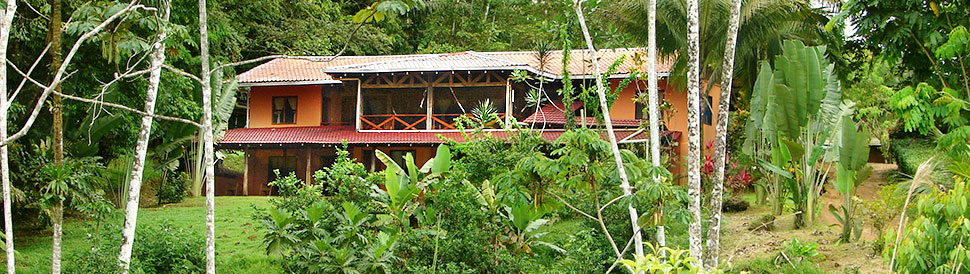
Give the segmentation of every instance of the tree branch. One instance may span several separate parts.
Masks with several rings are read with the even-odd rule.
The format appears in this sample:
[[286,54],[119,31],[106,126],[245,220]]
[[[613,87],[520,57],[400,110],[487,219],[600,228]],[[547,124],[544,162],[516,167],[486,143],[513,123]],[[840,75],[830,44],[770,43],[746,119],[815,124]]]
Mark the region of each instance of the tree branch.
[[[51,46],[49,42],[42,52],[28,70],[26,75],[30,75],[39,63],[41,59],[45,56]],[[14,91],[9,97],[6,104],[11,104],[19,94],[27,80],[26,76]],[[7,63],[11,65],[17,72],[20,72],[18,68],[8,59],[6,59]],[[5,91],[0,91],[1,92],[7,92]]]
[[[52,91],[51,93],[65,98],[77,101],[84,102],[96,105],[103,105],[131,112],[144,116],[148,116],[159,119],[183,123],[189,124],[201,128],[201,124],[187,119],[176,117],[153,114],[148,113],[143,111],[119,104],[107,102],[99,100],[85,98],[66,94],[56,91]],[[44,89],[48,89],[49,88],[36,80],[27,76],[18,68],[11,63],[10,64],[18,74],[24,77],[24,81],[29,81],[35,85]]]
[[186,77],[196,81],[202,84],[202,80],[198,77],[189,73],[179,69],[167,64],[163,64],[162,66],[163,68],[172,72]]
[[145,6],[136,4],[138,0],[132,0],[126,7],[118,11],[90,30],[79,37],[66,56],[63,63],[57,71],[51,83],[38,98],[34,108],[25,123],[19,131],[2,141],[1,146],[5,146],[13,142],[22,137],[27,133],[34,123],[42,108],[47,98],[51,93],[54,87],[60,84],[64,79],[64,75],[68,66],[82,44],[123,15],[137,9],[144,9]]

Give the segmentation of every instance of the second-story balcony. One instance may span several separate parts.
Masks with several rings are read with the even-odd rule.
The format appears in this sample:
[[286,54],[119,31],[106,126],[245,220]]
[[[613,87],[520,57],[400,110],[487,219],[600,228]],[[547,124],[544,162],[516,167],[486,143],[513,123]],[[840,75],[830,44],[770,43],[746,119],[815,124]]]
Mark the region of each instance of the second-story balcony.
[[475,113],[485,112],[494,114],[493,118],[506,119],[506,95],[507,87],[495,85],[491,86],[484,86],[408,88],[374,87],[361,89],[361,114],[359,118],[359,130],[457,130],[456,122],[459,117],[465,117],[471,120],[477,120]]

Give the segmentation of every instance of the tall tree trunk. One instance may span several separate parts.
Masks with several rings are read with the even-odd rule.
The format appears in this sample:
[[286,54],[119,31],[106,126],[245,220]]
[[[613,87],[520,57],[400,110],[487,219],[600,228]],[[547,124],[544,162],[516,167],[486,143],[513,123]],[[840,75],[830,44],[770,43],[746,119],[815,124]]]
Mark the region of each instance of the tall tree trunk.
[[721,90],[718,108],[716,131],[713,160],[715,165],[715,175],[712,189],[709,227],[707,235],[707,251],[704,263],[712,270],[718,267],[720,243],[720,231],[725,170],[726,152],[726,141],[728,130],[731,93],[733,82],[733,73],[741,4],[741,0],[731,0],[732,8],[730,16],[722,67]]
[[[7,137],[8,112],[10,104],[8,101],[6,69],[7,49],[12,22],[17,8],[16,0],[6,0],[6,9],[0,12],[2,19],[0,22],[0,140],[5,140]],[[2,181],[3,208],[4,220],[6,259],[7,272],[11,274],[15,272],[12,213],[11,186],[9,175],[9,165],[8,146],[4,145],[0,147],[0,181]]]
[[[61,0],[50,0],[51,9],[50,16],[49,38],[52,58],[50,65],[50,69],[52,77],[63,62],[62,57],[62,29],[63,25],[62,14],[63,5]],[[54,164],[59,165],[63,164],[64,158],[63,135],[63,102],[61,97],[55,94],[52,98],[52,127],[54,158]],[[52,208],[53,235],[52,236],[52,274],[58,274],[61,272],[61,252],[63,215],[64,203],[63,199],[59,199]],[[53,89],[57,93],[61,93],[62,85],[58,85]]]
[[698,0],[687,0],[688,31],[687,35],[688,45],[688,71],[687,75],[688,117],[688,183],[689,209],[691,216],[688,232],[689,240],[689,248],[691,256],[697,260],[696,265],[703,267],[702,257],[702,248],[701,197],[700,193],[701,189],[700,162],[701,155],[700,120],[699,112],[700,108],[699,55],[699,21]]
[[[594,76],[596,80],[596,91],[599,98],[600,107],[603,114],[604,120],[615,162],[617,166],[617,171],[620,178],[621,188],[624,195],[632,195],[632,190],[625,169],[611,121],[610,110],[605,93],[607,88],[601,76],[598,64],[597,52],[593,44],[582,9],[582,0],[577,0],[574,5],[575,11],[590,54]],[[643,256],[643,246],[638,219],[639,215],[633,205],[629,203],[628,208],[633,234],[636,255]]]
[[[131,174],[125,214],[125,219],[122,234],[122,242],[118,258],[126,274],[129,267],[135,232],[141,187],[153,117],[147,115],[142,117]],[[151,69],[145,102],[145,112],[154,115],[156,99],[159,87],[162,66],[165,60],[165,40],[167,36],[166,26],[163,26],[159,31],[150,56]],[[168,1],[162,1],[159,8],[164,25],[168,22],[170,9]]]
[[207,15],[206,0],[199,0],[199,23],[200,33],[201,77],[203,116],[202,126],[204,146],[204,155],[206,198],[206,273],[211,274],[215,274],[215,253],[214,249],[215,243],[214,204],[214,154],[213,139],[211,89],[209,55],[209,46],[207,26]]
[[[659,101],[657,71],[656,24],[656,0],[648,0],[648,56],[647,69],[648,73],[649,131],[650,156],[652,165],[658,168],[661,164],[661,154],[659,118]],[[666,246],[665,226],[662,219],[662,213],[660,213],[660,222],[657,227],[657,242],[659,246]],[[658,178],[654,178],[654,182],[658,184],[662,183]],[[661,207],[660,212],[663,212]]]

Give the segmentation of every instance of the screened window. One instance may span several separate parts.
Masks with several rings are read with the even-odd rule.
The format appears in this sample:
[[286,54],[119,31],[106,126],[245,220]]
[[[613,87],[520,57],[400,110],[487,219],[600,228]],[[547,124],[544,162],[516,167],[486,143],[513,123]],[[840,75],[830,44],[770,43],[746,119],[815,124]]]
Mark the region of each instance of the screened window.
[[273,97],[273,124],[294,124],[297,110],[297,96],[288,96],[286,97]]
[[[648,107],[648,102],[636,102],[635,105],[636,110],[635,115],[635,119],[647,119],[649,118],[648,114],[645,109]],[[664,90],[660,89],[658,92],[658,100],[662,106],[664,97]],[[648,98],[646,93],[643,93],[643,98]]]
[[703,124],[708,125],[712,125],[712,120],[713,116],[712,109],[713,105],[712,98],[711,96],[706,96],[707,104],[701,106],[702,110],[702,117],[701,117]]

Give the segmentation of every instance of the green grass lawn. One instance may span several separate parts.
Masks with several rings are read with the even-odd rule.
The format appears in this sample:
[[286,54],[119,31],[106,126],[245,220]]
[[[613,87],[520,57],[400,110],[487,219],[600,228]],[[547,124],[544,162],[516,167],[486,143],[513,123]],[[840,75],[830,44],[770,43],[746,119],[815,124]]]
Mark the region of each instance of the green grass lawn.
[[[266,256],[261,245],[263,235],[256,229],[262,225],[251,219],[254,205],[264,208],[269,206],[269,197],[216,197],[216,238],[217,264],[216,268],[219,273],[282,273],[281,264],[277,259]],[[205,232],[205,201],[203,197],[189,198],[178,204],[172,204],[157,208],[143,208],[139,210],[138,219],[139,228],[163,222],[167,222],[203,237]],[[50,273],[51,251],[50,231],[16,231],[15,240],[17,269],[19,273]],[[70,257],[81,254],[92,247],[94,241],[88,236],[94,233],[94,223],[90,221],[67,220],[64,230],[63,255],[65,265]],[[120,227],[122,221],[120,217],[110,221]]]

